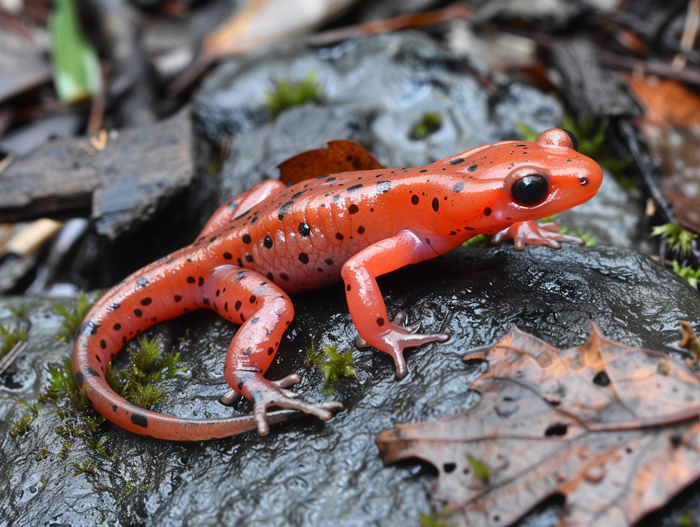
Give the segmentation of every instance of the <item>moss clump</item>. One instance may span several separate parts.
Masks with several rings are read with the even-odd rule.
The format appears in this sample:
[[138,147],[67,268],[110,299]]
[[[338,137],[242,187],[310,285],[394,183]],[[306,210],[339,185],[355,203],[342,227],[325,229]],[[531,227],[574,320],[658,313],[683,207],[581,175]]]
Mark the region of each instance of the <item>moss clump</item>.
[[265,97],[269,113],[271,119],[275,119],[281,112],[290,107],[303,105],[307,103],[319,100],[320,93],[320,89],[313,73],[310,73],[304,81],[300,82],[289,82],[282,80],[278,81],[274,89],[265,92]]
[[421,140],[438,131],[442,125],[442,115],[437,112],[425,112],[421,117],[421,118],[412,128],[409,137],[414,140]]
[[79,296],[76,302],[75,308],[70,311],[60,304],[54,304],[54,311],[64,319],[61,325],[61,332],[55,336],[59,340],[72,340],[75,336],[85,316],[94,303],[89,301],[86,297],[83,291],[80,291]]
[[179,372],[186,371],[186,367],[178,365],[180,353],[162,355],[162,343],[159,337],[151,339],[140,337],[135,348],[128,348],[132,358],[132,365],[120,371],[115,371],[110,363],[107,373],[107,381],[116,392],[127,400],[140,407],[147,408],[151,405],[167,400],[166,396],[162,395],[162,381],[171,378]]
[[27,331],[24,329],[16,329],[12,330],[0,325],[0,339],[2,339],[2,343],[0,346],[0,360],[4,357],[18,344],[26,339]]
[[325,380],[323,393],[332,393],[335,389],[336,384],[341,377],[357,377],[356,371],[352,365],[352,350],[348,350],[344,353],[337,353],[337,345],[324,345],[320,351],[315,351],[313,341],[312,345],[307,351],[307,358],[304,364],[308,367],[316,365],[325,374]]
[[678,225],[672,223],[668,223],[663,225],[657,226],[652,229],[652,236],[659,236],[666,241],[670,250],[677,253],[681,256],[692,251],[692,243],[698,236],[698,235]]

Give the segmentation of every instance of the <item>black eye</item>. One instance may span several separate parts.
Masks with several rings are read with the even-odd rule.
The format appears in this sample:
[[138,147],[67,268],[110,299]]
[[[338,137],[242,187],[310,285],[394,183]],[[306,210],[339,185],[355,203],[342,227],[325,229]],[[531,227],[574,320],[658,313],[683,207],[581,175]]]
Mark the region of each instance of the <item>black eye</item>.
[[547,178],[539,174],[531,174],[523,177],[514,182],[511,188],[511,194],[514,200],[520,205],[531,206],[542,202],[547,195],[548,191],[548,183]]
[[576,137],[571,131],[564,129],[562,130],[569,136],[571,140],[573,145],[573,149],[578,152],[579,148],[578,141]]

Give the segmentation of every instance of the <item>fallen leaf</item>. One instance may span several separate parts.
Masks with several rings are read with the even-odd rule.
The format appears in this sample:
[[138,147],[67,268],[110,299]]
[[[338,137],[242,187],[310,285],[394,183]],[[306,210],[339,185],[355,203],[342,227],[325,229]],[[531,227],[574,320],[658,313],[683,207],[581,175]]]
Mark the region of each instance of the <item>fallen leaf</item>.
[[312,150],[300,153],[278,165],[280,172],[280,180],[288,184],[293,184],[306,180],[328,174],[352,171],[379,169],[383,167],[358,143],[348,140],[334,140],[327,142],[329,148]]
[[84,37],[80,28],[75,0],[57,0],[49,24],[52,40],[52,60],[56,90],[61,101],[71,103],[94,96],[100,91],[101,83],[101,68],[96,52]]
[[661,163],[665,177],[660,183],[660,188],[664,196],[672,205],[674,214],[684,227],[700,232],[700,97],[676,80],[661,80],[652,76],[627,75],[628,86],[644,108],[644,115],[638,119],[638,125]]
[[634,349],[604,338],[594,326],[586,344],[562,351],[515,328],[485,354],[466,356],[465,360],[480,358],[488,361],[488,371],[470,386],[482,394],[478,405],[467,412],[421,424],[401,425],[382,433],[376,440],[385,464],[414,457],[428,461],[440,470],[434,489],[435,498],[448,502],[448,520],[461,526],[486,527],[511,525],[553,494],[567,498],[558,526],[622,527],[633,524],[649,512],[662,507],[672,497],[700,476],[700,378],[684,363],[656,352]]

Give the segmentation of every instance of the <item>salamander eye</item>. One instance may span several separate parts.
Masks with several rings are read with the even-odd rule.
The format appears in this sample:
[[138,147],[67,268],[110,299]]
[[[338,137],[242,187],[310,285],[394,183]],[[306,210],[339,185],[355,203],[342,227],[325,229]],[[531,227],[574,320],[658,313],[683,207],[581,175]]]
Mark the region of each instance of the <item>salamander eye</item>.
[[548,181],[546,177],[540,174],[534,173],[523,176],[517,180],[511,185],[510,192],[512,197],[519,205],[530,206],[537,205],[545,199],[548,193]]
[[570,137],[573,147],[573,149],[577,152],[579,151],[579,147],[577,138],[576,137],[573,132],[570,131],[565,129],[561,129]]

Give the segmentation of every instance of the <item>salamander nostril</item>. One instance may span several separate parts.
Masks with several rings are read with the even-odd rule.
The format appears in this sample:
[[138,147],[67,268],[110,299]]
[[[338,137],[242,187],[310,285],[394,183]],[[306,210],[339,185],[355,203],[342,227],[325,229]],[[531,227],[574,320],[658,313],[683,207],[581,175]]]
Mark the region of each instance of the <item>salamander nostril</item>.
[[589,179],[587,177],[583,177],[579,179],[582,186],[584,186],[588,184],[589,183]]

